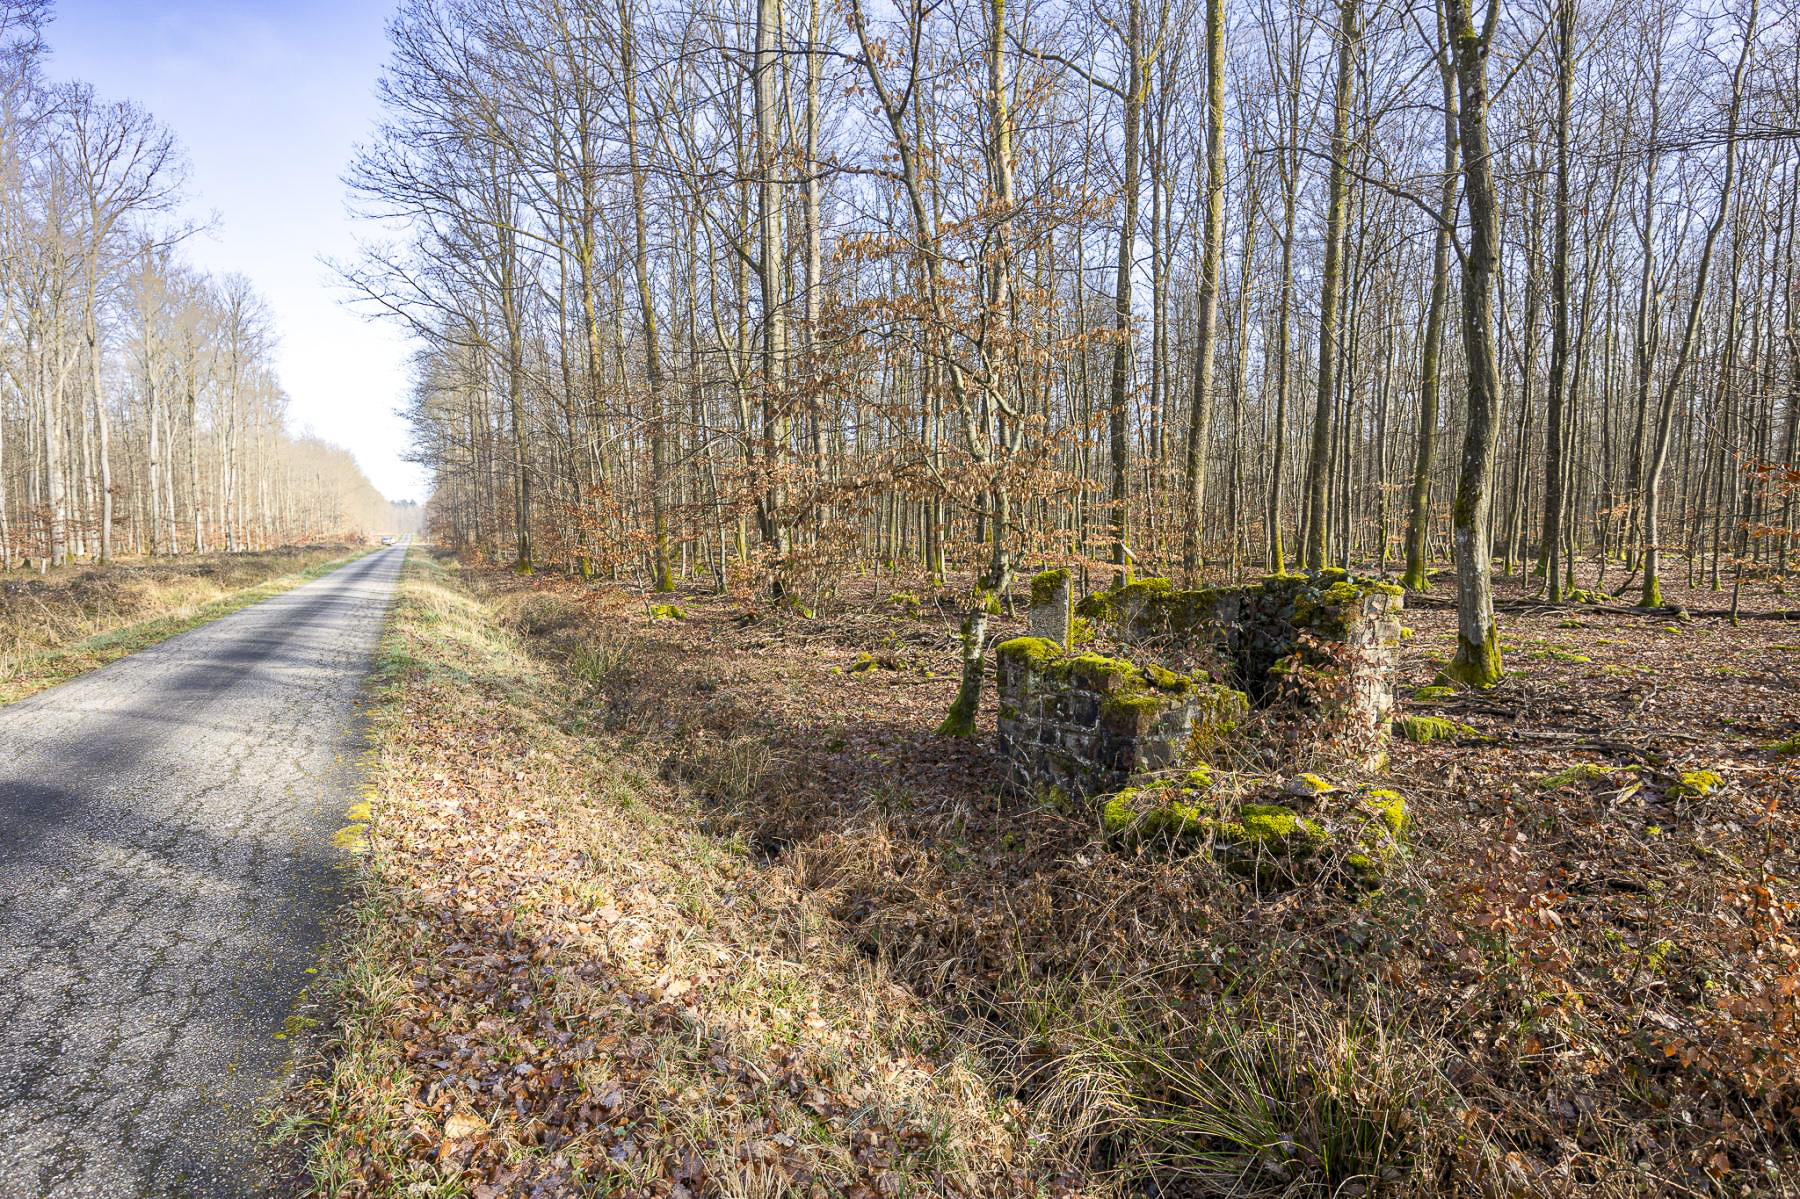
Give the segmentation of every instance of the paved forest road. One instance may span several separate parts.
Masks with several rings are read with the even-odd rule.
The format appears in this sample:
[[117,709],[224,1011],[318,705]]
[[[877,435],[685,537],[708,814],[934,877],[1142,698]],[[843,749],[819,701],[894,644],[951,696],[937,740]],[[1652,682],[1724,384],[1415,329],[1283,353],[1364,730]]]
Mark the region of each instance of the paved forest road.
[[341,854],[330,842],[354,796],[361,736],[355,706],[406,550],[397,547],[370,555],[313,582],[0,710],[0,1199],[253,1195],[267,1183],[256,1160],[251,1114],[282,1068],[288,1042],[276,1039],[317,957],[338,895]]

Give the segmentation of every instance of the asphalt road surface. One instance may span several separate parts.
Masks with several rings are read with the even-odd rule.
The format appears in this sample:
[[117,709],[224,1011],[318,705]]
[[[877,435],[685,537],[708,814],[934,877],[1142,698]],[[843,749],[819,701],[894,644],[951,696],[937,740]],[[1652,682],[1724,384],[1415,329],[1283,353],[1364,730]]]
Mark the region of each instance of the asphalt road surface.
[[253,1113],[280,1077],[292,1042],[284,1037],[340,896],[343,855],[331,842],[355,797],[362,738],[357,704],[406,550],[377,551],[304,586],[186,633],[0,711],[0,1199],[231,1197],[264,1193],[279,1172],[258,1149]]

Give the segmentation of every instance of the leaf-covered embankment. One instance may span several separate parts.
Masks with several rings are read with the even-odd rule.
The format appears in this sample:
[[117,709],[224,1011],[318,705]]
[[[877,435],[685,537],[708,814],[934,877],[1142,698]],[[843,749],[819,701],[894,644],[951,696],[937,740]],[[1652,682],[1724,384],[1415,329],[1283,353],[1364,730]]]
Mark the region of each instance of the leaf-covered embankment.
[[341,840],[361,851],[365,882],[336,987],[337,1040],[291,1116],[311,1128],[315,1183],[324,1195],[406,1195],[1031,1194],[1042,1172],[1010,1102],[996,1095],[976,1058],[946,1040],[946,1027],[843,939],[815,901],[762,870],[742,840],[706,834],[689,803],[596,737],[578,690],[540,660],[440,563],[416,555],[404,578],[378,669],[369,801],[353,810]]

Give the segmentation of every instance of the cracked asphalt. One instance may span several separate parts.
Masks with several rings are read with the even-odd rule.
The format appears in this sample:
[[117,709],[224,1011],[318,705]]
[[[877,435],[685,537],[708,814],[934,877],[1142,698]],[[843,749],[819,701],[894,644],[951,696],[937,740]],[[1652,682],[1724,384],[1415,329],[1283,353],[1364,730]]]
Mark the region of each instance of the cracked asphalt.
[[291,1041],[281,1038],[327,937],[340,896],[343,853],[330,842],[357,796],[362,738],[358,701],[406,550],[397,546],[0,711],[0,1199],[224,1197],[264,1194],[281,1172],[259,1149],[253,1114],[281,1077]]

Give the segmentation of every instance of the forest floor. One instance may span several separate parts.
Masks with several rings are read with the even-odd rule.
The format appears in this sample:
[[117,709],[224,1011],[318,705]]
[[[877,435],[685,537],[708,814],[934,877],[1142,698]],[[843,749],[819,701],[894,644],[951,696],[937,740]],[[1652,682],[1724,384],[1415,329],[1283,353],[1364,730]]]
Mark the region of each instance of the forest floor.
[[908,581],[869,580],[812,616],[701,594],[675,596],[682,619],[653,619],[650,597],[602,586],[474,571],[414,554],[380,665],[365,891],[328,1011],[338,1038],[283,1119],[308,1138],[324,1195],[1211,1195],[1215,1194],[1774,1195],[1800,1194],[1800,943],[1794,925],[1800,780],[1800,623],[1760,617],[1793,597],[1747,588],[1735,626],[1711,591],[1666,590],[1694,616],[1534,602],[1520,580],[1500,581],[1508,677],[1492,690],[1413,699],[1454,645],[1454,609],[1439,595],[1409,603],[1400,673],[1401,712],[1447,717],[1458,734],[1422,745],[1396,741],[1383,782],[1411,805],[1410,854],[1373,895],[1320,879],[1266,890],[1198,855],[1108,849],[1090,807],[1039,802],[1001,789],[991,689],[974,740],[934,734],[956,686],[955,597]]
[[41,575],[34,571],[0,572],[0,705],[13,702],[322,575],[367,551],[338,543],[240,553],[212,553],[171,558],[123,560],[105,566],[71,565]]

